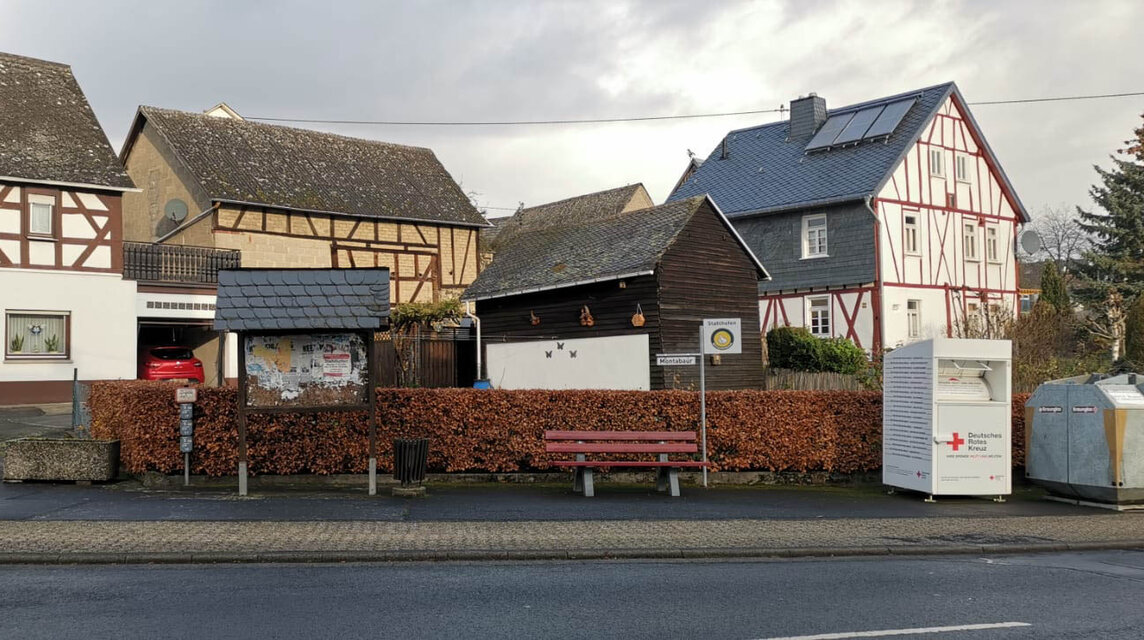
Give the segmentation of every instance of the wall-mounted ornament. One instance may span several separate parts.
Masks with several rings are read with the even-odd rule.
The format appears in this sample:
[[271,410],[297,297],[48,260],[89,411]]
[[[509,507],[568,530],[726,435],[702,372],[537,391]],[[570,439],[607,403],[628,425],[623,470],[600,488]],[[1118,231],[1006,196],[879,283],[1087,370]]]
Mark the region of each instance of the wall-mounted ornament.
[[631,318],[631,324],[635,327],[644,327],[646,320],[641,307],[637,302],[637,309],[635,314]]
[[584,305],[581,309],[580,316],[580,324],[586,327],[590,327],[594,326],[595,322],[593,316],[592,316],[588,306]]
[[536,326],[541,324],[541,318],[535,314],[531,309],[530,312],[530,321],[531,325]]

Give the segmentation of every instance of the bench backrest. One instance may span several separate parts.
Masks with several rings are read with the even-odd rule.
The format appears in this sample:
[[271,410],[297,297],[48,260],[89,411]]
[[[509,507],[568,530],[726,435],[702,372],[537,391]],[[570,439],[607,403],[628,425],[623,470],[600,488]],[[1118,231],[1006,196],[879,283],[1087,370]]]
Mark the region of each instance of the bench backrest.
[[648,453],[652,454],[669,453],[697,453],[696,435],[695,431],[672,432],[567,431],[545,431],[546,451],[550,453]]
[[577,441],[654,442],[695,441],[697,437],[696,431],[587,431],[551,430],[544,433],[545,441]]

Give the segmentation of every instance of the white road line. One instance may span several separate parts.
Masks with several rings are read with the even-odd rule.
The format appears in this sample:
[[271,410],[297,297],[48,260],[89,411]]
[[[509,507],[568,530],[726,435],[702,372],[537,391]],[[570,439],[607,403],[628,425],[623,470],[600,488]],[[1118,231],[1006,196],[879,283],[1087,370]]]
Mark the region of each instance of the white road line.
[[973,631],[1025,627],[1031,626],[1031,624],[1022,622],[1003,622],[999,623],[973,624],[938,627],[861,631],[830,633],[811,635],[772,637],[758,640],[844,640],[856,638],[876,638],[907,635]]

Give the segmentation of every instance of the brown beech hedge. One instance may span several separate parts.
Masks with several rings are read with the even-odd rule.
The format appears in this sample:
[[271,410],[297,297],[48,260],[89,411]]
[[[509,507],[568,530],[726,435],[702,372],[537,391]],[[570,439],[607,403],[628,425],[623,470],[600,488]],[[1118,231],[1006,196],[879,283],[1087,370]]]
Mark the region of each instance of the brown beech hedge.
[[[685,391],[514,391],[459,389],[378,389],[377,393],[379,468],[389,471],[392,437],[430,437],[430,468],[438,472],[508,472],[550,469],[542,439],[544,429],[633,430],[698,430],[698,393]],[[881,393],[861,391],[734,391],[708,393],[709,455],[715,470],[864,472],[881,467]],[[367,469],[368,423],[362,412],[301,415],[252,416],[247,427],[251,473],[268,474],[313,474],[362,473]],[[120,439],[122,462],[128,471],[174,473],[182,469],[182,457],[178,450],[178,412],[172,385],[159,382],[123,381],[94,384],[91,399],[94,437]],[[237,467],[236,392],[231,388],[201,388],[197,405],[193,472],[211,475],[232,475]],[[1023,466],[1025,396],[1013,397],[1014,465]]]

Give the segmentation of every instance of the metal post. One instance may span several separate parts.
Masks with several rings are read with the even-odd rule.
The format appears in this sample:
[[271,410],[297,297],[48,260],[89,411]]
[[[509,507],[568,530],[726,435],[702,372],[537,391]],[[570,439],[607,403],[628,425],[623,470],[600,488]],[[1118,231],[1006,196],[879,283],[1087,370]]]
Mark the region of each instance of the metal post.
[[377,349],[375,338],[375,332],[371,330],[365,334],[367,341],[367,387],[366,400],[368,404],[369,450],[368,470],[369,474],[368,483],[368,495],[372,496],[377,494],[377,422],[376,391],[378,374]]
[[238,337],[238,407],[237,416],[238,420],[239,454],[238,468],[239,496],[247,496],[247,444],[246,440],[247,432],[247,406],[246,387],[248,383],[245,354],[246,333],[239,332]]
[[184,455],[184,486],[190,486],[190,453],[186,452]]
[[705,488],[708,486],[708,476],[706,463],[708,459],[707,444],[707,435],[705,385],[705,353],[703,337],[703,327],[701,322],[699,333],[699,367],[700,389],[700,414],[702,445],[702,461],[705,463],[702,470],[703,474],[703,484]]

